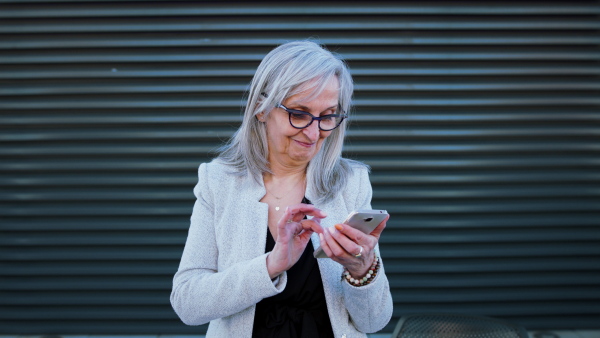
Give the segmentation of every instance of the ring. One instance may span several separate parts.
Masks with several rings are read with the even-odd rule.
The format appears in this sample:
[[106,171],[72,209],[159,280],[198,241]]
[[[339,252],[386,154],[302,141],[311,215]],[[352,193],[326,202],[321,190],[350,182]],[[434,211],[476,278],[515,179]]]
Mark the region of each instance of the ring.
[[362,256],[363,248],[362,246],[358,246],[360,247],[360,250],[358,254],[355,254],[355,257],[358,258]]

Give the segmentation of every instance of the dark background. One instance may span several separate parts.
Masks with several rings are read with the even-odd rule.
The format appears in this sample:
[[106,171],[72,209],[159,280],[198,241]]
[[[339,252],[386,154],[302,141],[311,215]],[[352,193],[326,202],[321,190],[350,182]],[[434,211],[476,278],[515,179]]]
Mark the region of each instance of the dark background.
[[600,329],[600,294],[600,1],[526,1],[266,3],[116,1],[0,1],[0,334],[122,334],[203,333],[207,327],[187,327],[180,322],[169,305],[170,287],[186,238],[198,165],[214,156],[211,152],[230,137],[241,121],[243,93],[262,57],[279,43],[312,37],[348,59],[356,84],[356,106],[344,154],[372,165],[373,207],[393,214],[380,243],[394,297],[394,318],[383,332],[390,332],[401,314],[417,312],[455,312],[502,317],[532,329]]

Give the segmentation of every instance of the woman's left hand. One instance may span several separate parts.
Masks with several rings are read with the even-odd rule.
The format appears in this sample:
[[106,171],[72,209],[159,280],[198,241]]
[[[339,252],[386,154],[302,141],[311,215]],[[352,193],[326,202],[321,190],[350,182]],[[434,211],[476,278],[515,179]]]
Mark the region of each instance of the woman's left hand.
[[330,258],[344,266],[354,278],[362,277],[366,274],[374,260],[374,256],[373,251],[379,240],[380,236],[386,225],[389,215],[368,235],[346,224],[337,224],[333,227],[325,229],[323,233],[319,235],[321,243],[320,244],[323,250]]

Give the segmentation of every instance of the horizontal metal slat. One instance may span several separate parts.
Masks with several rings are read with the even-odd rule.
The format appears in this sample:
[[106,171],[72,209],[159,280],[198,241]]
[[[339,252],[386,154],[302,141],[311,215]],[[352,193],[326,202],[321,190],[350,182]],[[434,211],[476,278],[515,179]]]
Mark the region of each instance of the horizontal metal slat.
[[505,201],[500,205],[492,200],[488,201],[462,201],[430,200],[426,205],[418,201],[403,201],[403,204],[399,205],[394,200],[378,200],[376,196],[373,204],[375,204],[391,213],[408,214],[428,214],[432,215],[441,214],[468,214],[491,213],[524,213],[529,214],[533,213],[556,212],[573,213],[580,212],[597,213],[600,209],[600,199],[584,198],[579,198],[561,199],[557,198],[551,199],[538,199],[534,200],[528,199],[517,199]]
[[[564,241],[565,242],[587,242],[600,239],[600,233],[592,227],[556,227],[542,231],[538,228],[518,228],[488,229],[480,230],[468,228],[464,229],[417,230],[395,229],[394,224],[390,221],[390,229],[386,229],[385,235],[381,237],[380,243],[391,245],[396,244],[400,245],[429,244],[438,243],[442,244],[469,243],[539,243]],[[186,234],[184,230],[180,233],[173,231],[129,231],[125,230],[117,231],[104,230],[104,231],[67,232],[51,231],[39,231],[35,234],[23,232],[3,232],[0,244],[7,247],[53,247],[58,246],[65,247],[87,245],[94,246],[129,245],[127,246],[164,245],[180,245],[185,243]]]
[[[522,273],[526,272],[547,273],[564,276],[574,272],[590,272],[597,273],[600,268],[600,261],[597,256],[559,256],[537,257],[492,257],[448,258],[444,257],[436,258],[396,258],[387,254],[388,247],[383,245],[381,249],[386,271],[392,282],[403,279],[405,275],[420,274],[447,274],[454,275],[464,273]],[[111,278],[119,278],[125,276],[172,276],[177,268],[179,257],[171,260],[117,260],[95,261],[93,265],[84,261],[68,260],[58,262],[50,260],[46,261],[27,261],[26,265],[19,261],[8,263],[0,263],[0,276],[56,276],[61,278],[73,275],[73,271],[77,271],[77,276],[107,276]]]
[[[392,99],[388,98],[372,99],[357,97],[355,104],[360,107],[396,107],[400,110],[422,107],[459,108],[477,106],[485,108],[489,107],[540,106],[587,106],[600,104],[600,99],[592,95],[571,95],[557,92],[553,96],[533,95],[524,97],[507,95],[503,97],[461,97],[457,95],[451,97],[409,98]],[[175,98],[159,99],[147,97],[145,99],[137,97],[129,100],[118,99],[110,100],[95,98],[83,100],[66,100],[62,99],[40,100],[7,100],[1,103],[1,108],[15,111],[22,110],[44,109],[79,110],[93,107],[97,109],[155,109],[159,108],[182,109],[199,109],[228,107],[229,108],[237,108],[241,107],[241,102],[228,99],[209,99],[203,100],[188,98],[183,98],[179,100]]]
[[[232,81],[228,83],[221,81],[203,84],[196,80],[188,84],[180,79],[163,79],[160,84],[148,84],[147,80],[140,82],[123,81],[113,82],[95,81],[94,83],[61,81],[60,83],[54,82],[37,81],[28,83],[14,82],[5,86],[0,86],[0,96],[18,97],[24,95],[43,95],[47,97],[53,95],[109,94],[118,94],[131,93],[135,94],[170,93],[223,93],[228,92],[242,95],[247,87],[246,81]],[[409,79],[400,79],[394,82],[375,79],[355,86],[355,90],[358,96],[364,92],[412,92],[417,91],[440,92],[467,91],[474,92],[493,91],[497,92],[510,91],[573,91],[600,90],[600,83],[591,78],[575,80],[567,79],[546,79],[537,81],[525,80],[518,81],[514,79],[510,82],[503,80],[486,79],[478,82],[465,80],[458,83],[454,80],[445,82],[433,82],[416,81]]]
[[[371,175],[371,180],[376,190],[379,186],[402,185],[412,186],[417,185],[427,186],[444,184],[451,185],[476,185],[487,184],[491,185],[513,183],[520,184],[528,182],[532,183],[554,182],[554,184],[573,184],[579,182],[587,183],[600,181],[600,175],[593,167],[592,170],[555,170],[531,172],[526,170],[522,171],[484,172],[464,172],[446,173],[434,172],[428,173],[399,171],[395,173],[378,173]],[[187,186],[190,190],[197,182],[197,177],[193,175],[175,175],[168,173],[156,174],[140,176],[134,172],[130,174],[118,174],[98,176],[93,173],[86,176],[81,175],[77,176],[68,173],[64,175],[8,176],[0,177],[0,186],[25,186],[53,187],[60,186],[65,187],[84,186],[95,187],[123,185],[128,187],[143,186],[155,187],[164,185],[181,186]]]
[[596,285],[600,280],[598,273],[592,272],[567,272],[560,274],[545,272],[527,272],[515,273],[508,272],[504,273],[453,273],[430,275],[432,274],[403,274],[391,280],[389,285],[393,289],[408,289],[417,288],[421,289],[452,288],[504,287],[505,288],[513,286],[520,287],[532,287],[561,286],[566,287],[580,285],[585,286]]
[[58,305],[40,305],[33,307],[28,305],[22,306],[0,306],[0,312],[4,320],[12,321],[25,320],[31,321],[31,317],[41,321],[50,320],[67,320],[71,321],[88,320],[98,321],[101,320],[116,321],[131,320],[156,320],[163,321],[167,319],[176,320],[176,315],[170,306],[149,304],[133,306],[119,305],[121,306],[93,305],[86,306],[78,305],[65,306]]
[[98,276],[79,276],[66,279],[63,277],[57,277],[39,276],[34,279],[22,276],[12,277],[3,276],[3,282],[0,282],[0,289],[7,291],[25,291],[29,290],[36,291],[67,291],[90,290],[97,291],[116,290],[121,291],[125,290],[138,291],[158,290],[162,291],[172,287],[172,276],[166,273],[161,276],[146,275]]
[[[22,334],[39,335],[39,332],[59,332],[66,335],[80,335],[83,330],[87,332],[102,332],[103,335],[112,335],[116,336],[129,335],[135,336],[139,338],[151,338],[152,335],[145,336],[140,334],[140,327],[144,328],[145,332],[177,332],[180,334],[186,334],[191,336],[206,333],[206,329],[208,325],[200,326],[186,326],[177,318],[172,318],[168,319],[162,318],[127,320],[97,318],[90,319],[71,321],[75,325],[69,326],[65,326],[64,322],[59,320],[47,320],[41,319],[31,320],[23,319],[19,320],[15,319],[0,321],[0,331],[15,334]],[[19,327],[18,331],[15,331],[15,327]]]
[[95,261],[92,265],[84,261],[77,261],[67,260],[59,262],[53,261],[28,261],[25,265],[20,262],[0,263],[1,270],[0,271],[0,276],[29,276],[33,277],[42,276],[57,276],[63,279],[67,276],[72,278],[74,270],[77,276],[91,276],[95,278],[107,275],[109,279],[115,280],[119,278],[130,276],[167,276],[172,277],[177,269],[178,263],[178,259],[173,260],[150,260],[146,261],[142,260],[124,261],[113,260],[103,261]]
[[85,306],[110,306],[114,307],[123,306],[155,306],[164,305],[165,290],[130,290],[126,291],[118,290],[104,291],[100,290],[84,291],[56,291],[51,293],[34,291],[22,292],[17,291],[7,292],[0,292],[0,306]]
[[486,2],[485,6],[473,4],[456,4],[442,5],[438,2],[423,1],[412,3],[399,3],[392,6],[386,3],[378,2],[371,3],[367,6],[351,3],[341,7],[336,4],[321,3],[313,4],[309,7],[290,4],[283,5],[264,2],[254,2],[251,7],[246,3],[238,3],[234,6],[226,7],[210,4],[173,3],[167,6],[159,3],[152,3],[143,5],[132,2],[122,2],[117,6],[109,1],[99,1],[95,3],[77,3],[77,1],[67,5],[56,4],[50,5],[38,4],[34,7],[19,4],[31,2],[41,3],[50,1],[33,1],[29,0],[19,1],[4,0],[0,2],[12,5],[2,9],[0,17],[9,18],[36,18],[105,17],[144,17],[148,16],[157,17],[182,16],[240,16],[271,15],[286,16],[302,14],[331,16],[332,15],[365,14],[387,14],[434,15],[454,16],[459,15],[490,15],[494,16],[509,15],[525,16],[530,15],[573,15],[578,14],[587,15],[600,12],[600,6],[587,4],[573,4],[555,3],[542,5],[520,2],[512,2],[509,7],[503,2]]
[[0,239],[0,245],[23,248],[26,247],[34,248],[38,246],[47,247],[61,246],[66,247],[86,245],[95,246],[139,246],[154,245],[158,246],[167,245],[181,245],[185,243],[186,233],[180,233],[173,231],[166,231],[154,232],[150,230],[144,231],[120,231],[116,232],[106,231],[99,231],[95,232],[89,231],[76,233],[39,232],[35,234],[21,233],[2,233],[2,239]]
[[[584,301],[563,301],[545,302],[541,301],[503,302],[461,303],[456,305],[447,303],[432,303],[426,304],[402,302],[400,299],[394,309],[394,316],[401,316],[402,314],[417,313],[446,313],[487,314],[487,316],[495,317],[512,316],[521,320],[526,320],[534,312],[536,316],[549,318],[547,317],[556,316],[555,320],[547,322],[546,327],[553,327],[552,324],[557,323],[556,319],[561,317],[564,318],[564,314],[568,313],[574,316],[590,314],[588,318],[598,318],[594,315],[600,311],[600,305],[592,301],[588,302]],[[393,322],[387,325],[393,325]]]
[[[596,199],[578,197],[569,199],[503,201],[504,203],[500,205],[492,201],[460,201],[462,202],[441,200],[431,201],[425,205],[420,202],[414,202],[404,201],[404,204],[400,205],[393,201],[375,199],[373,203],[380,208],[392,213],[415,215],[440,215],[496,213],[508,213],[525,214],[550,212],[577,213],[598,213],[600,209],[600,200]],[[6,211],[2,212],[2,216],[43,217],[57,216],[78,217],[85,215],[94,216],[121,216],[126,217],[147,215],[162,216],[182,216],[190,214],[190,207],[183,206],[179,203],[172,205],[178,201],[165,200],[167,201],[148,201],[143,203],[135,201],[129,201],[126,206],[116,202],[111,203],[103,202],[78,202],[72,201],[67,205],[61,205],[57,203],[46,203],[42,206],[30,205],[19,203],[5,203]],[[73,211],[68,210],[68,206],[78,209]]]
[[[346,133],[347,137],[353,144],[360,145],[359,142],[374,141],[379,141],[387,143],[412,141],[417,142],[440,140],[455,142],[466,140],[473,142],[485,142],[489,140],[508,142],[518,140],[524,143],[546,140],[588,140],[600,135],[600,129],[574,125],[567,127],[527,127],[516,126],[511,128],[490,126],[474,126],[461,128],[457,126],[436,129],[432,128],[426,129],[415,126],[408,126],[401,128],[357,128],[351,129]],[[133,131],[121,128],[99,130],[95,128],[87,130],[83,128],[73,129],[38,130],[31,128],[25,131],[8,129],[0,135],[0,142],[21,142],[25,145],[34,142],[62,142],[75,141],[79,142],[106,141],[114,142],[121,140],[126,142],[146,140],[150,142],[187,140],[211,142],[217,143],[221,140],[230,138],[234,132],[232,126],[224,127],[204,127],[172,129],[163,128],[159,129],[140,129]]]
[[[467,159],[433,158],[429,159],[421,158],[391,158],[385,159],[362,157],[364,161],[376,172],[386,170],[396,170],[401,167],[403,171],[417,170],[440,170],[444,169],[461,170],[472,170],[476,169],[485,170],[501,168],[507,170],[555,168],[560,169],[578,168],[582,169],[600,167],[600,159],[588,156],[573,156],[560,158],[539,157],[535,158],[527,157],[520,158],[516,157],[508,158],[471,158]],[[193,158],[173,159],[168,162],[158,162],[153,159],[121,159],[117,161],[108,161],[104,159],[87,159],[83,163],[80,159],[64,158],[57,162],[55,159],[5,159],[0,165],[0,172],[10,172],[19,171],[25,175],[25,172],[66,172],[115,171],[125,172],[132,171],[138,172],[171,171],[185,171],[189,173],[194,173],[200,163],[210,161],[210,157],[203,159]],[[5,179],[3,184],[8,184]]]
[[521,288],[513,287],[508,289],[500,288],[487,289],[485,288],[472,288],[466,289],[456,288],[424,289],[426,290],[414,289],[393,290],[396,297],[407,303],[422,303],[426,304],[430,302],[439,303],[468,303],[472,302],[476,303],[491,302],[533,302],[546,300],[550,302],[560,301],[564,300],[569,301],[575,301],[579,300],[592,302],[600,299],[599,291],[592,287],[580,286],[575,289],[567,287],[541,287]]
[[[47,33],[106,33],[143,32],[238,31],[283,31],[314,30],[318,31],[347,30],[365,31],[374,30],[520,30],[573,30],[598,29],[600,25],[593,13],[575,18],[534,16],[525,18],[518,16],[510,17],[441,16],[416,18],[412,16],[382,15],[365,16],[361,15],[335,16],[328,16],[324,19],[313,15],[298,15],[282,17],[267,16],[263,18],[249,17],[242,17],[231,23],[219,17],[207,17],[200,20],[192,15],[175,19],[165,18],[159,21],[148,19],[114,17],[110,19],[93,18],[29,19],[4,19],[0,27],[0,34]],[[302,22],[300,28],[297,22]]]
[[[291,32],[283,36],[263,37],[257,38],[249,34],[245,35],[236,32],[235,36],[230,36],[221,32],[213,33],[202,32],[202,37],[195,33],[180,33],[176,35],[162,33],[148,34],[144,33],[115,36],[107,34],[71,34],[63,36],[57,34],[50,37],[42,32],[29,35],[19,35],[9,36],[4,40],[0,42],[0,49],[18,49],[25,50],[29,49],[102,48],[176,47],[187,47],[212,46],[216,47],[229,46],[269,46],[278,45],[291,40],[300,40],[312,33],[304,31],[300,33]],[[496,45],[592,45],[600,43],[600,38],[592,33],[586,35],[580,32],[576,34],[550,33],[521,34],[517,36],[510,34],[503,34],[486,35],[473,33],[469,34],[463,32],[453,35],[436,32],[427,34],[414,34],[410,36],[399,36],[395,34],[380,33],[377,37],[357,34],[352,37],[343,38],[319,34],[319,43],[329,46],[360,45],[384,46],[415,45],[479,45],[483,46]],[[319,30],[313,32],[318,35]]]
[[[26,53],[22,51],[12,52],[7,52],[0,56],[0,65],[27,64],[75,64],[98,63],[151,63],[200,62],[260,62],[268,50],[261,51],[243,50],[235,53],[203,51],[195,48],[168,50],[156,48],[152,50],[137,50],[127,53],[120,50],[111,51],[107,49],[92,52],[79,49],[67,50],[59,52],[52,50],[36,50],[36,53]],[[573,47],[566,49],[562,47],[547,48],[515,47],[488,47],[482,52],[481,48],[471,47],[457,48],[408,47],[404,48],[388,48],[384,50],[357,52],[350,50],[344,51],[343,57],[350,62],[367,60],[376,61],[442,61],[451,60],[474,61],[566,61],[593,61],[600,58],[600,53],[594,48]]]
[[[526,226],[520,227],[515,226],[511,228],[507,227],[499,229],[481,229],[465,228],[416,230],[414,229],[405,229],[401,226],[395,227],[393,222],[389,222],[390,226],[382,236],[379,242],[389,245],[418,244],[425,244],[440,243],[440,245],[460,243],[529,243],[535,246],[535,243],[554,242],[562,241],[567,242],[572,242],[596,240],[600,240],[600,234],[593,226],[589,227],[579,227],[573,226],[555,227],[542,230],[539,228],[530,228]],[[22,238],[26,238],[29,242],[30,237],[26,235],[13,235],[2,242],[8,245],[18,241]],[[47,237],[62,239],[62,236],[53,234]],[[391,215],[399,217],[398,223],[403,224],[402,215]],[[17,236],[16,240],[10,240]]]
[[[567,242],[521,243],[447,243],[442,246],[437,243],[431,244],[406,244],[401,245],[386,249],[386,258],[391,259],[431,258],[495,258],[499,257],[519,259],[521,257],[565,257],[600,256],[600,249],[593,240],[586,242],[581,241]],[[92,262],[110,260],[118,261],[139,260],[143,261],[166,260],[175,261],[181,257],[183,247],[179,245],[154,245],[129,247],[129,245],[103,245],[91,246],[74,247],[19,247],[1,248],[0,253],[5,260],[18,261],[52,261],[56,260],[69,261],[87,261]]]
[[[228,66],[216,65],[209,67],[202,64],[190,64],[187,68],[179,67],[175,64],[167,64],[161,63],[153,66],[144,66],[133,63],[125,64],[100,66],[95,64],[85,65],[72,64],[47,66],[33,64],[23,68],[18,65],[0,66],[0,79],[14,80],[19,79],[99,79],[170,78],[176,78],[180,80],[188,78],[212,78],[245,77],[250,79],[254,72],[252,66],[244,67],[233,64]],[[403,76],[444,76],[448,77],[461,76],[465,77],[498,76],[559,76],[563,75],[572,76],[582,75],[589,76],[600,74],[600,69],[591,59],[590,64],[565,65],[555,62],[551,65],[546,66],[535,63],[525,66],[521,64],[517,65],[500,65],[496,62],[478,65],[473,62],[465,62],[457,61],[453,64],[441,65],[437,62],[432,64],[422,64],[415,62],[408,67],[402,61],[395,64],[382,65],[378,67],[362,65],[358,62],[353,62],[350,70],[356,81],[355,85],[359,86],[363,83],[362,79],[367,79],[372,76],[388,77]]]
[[[499,213],[463,215],[426,215],[392,214],[386,234],[404,230],[412,231],[416,230],[423,231],[427,229],[444,229],[448,230],[461,229],[512,229],[516,227],[524,229],[530,228],[541,229],[547,229],[571,227],[592,227],[596,225],[594,214],[588,213],[569,214],[565,213],[549,212],[542,214],[513,214]],[[190,224],[189,215],[183,215],[179,217],[156,217],[144,215],[125,218],[105,215],[92,218],[71,215],[67,217],[59,216],[55,217],[4,217],[5,222],[2,229],[6,231],[77,231],[82,233],[100,231],[147,231],[164,230],[187,232]],[[191,210],[195,200],[190,189],[190,197],[188,201]],[[80,226],[86,224],[85,228]]]
[[[430,274],[404,274],[399,278],[392,280],[390,285],[392,289],[419,289],[485,287],[508,287],[512,286],[521,287],[547,287],[592,286],[600,283],[600,277],[597,272],[570,272],[557,275],[553,273],[543,272],[534,273],[529,272],[521,273],[451,273],[434,275]],[[34,279],[22,276],[10,277],[4,276],[0,285],[0,289],[7,291],[26,291],[31,290],[35,291],[80,290],[130,290],[134,291],[155,290],[164,290],[172,287],[172,277],[166,273],[162,276],[141,275],[119,276],[79,276],[67,279],[61,276],[38,276]]]
[[[600,195],[600,181],[595,186],[589,183],[582,185],[566,185],[550,187],[526,186],[506,186],[502,187],[488,186],[447,188],[405,187],[399,190],[397,186],[386,188],[377,188],[374,192],[378,199],[409,200],[419,200],[442,199],[447,201],[479,198],[483,200],[494,199],[571,197],[576,198],[595,197]],[[41,202],[49,200],[57,202],[70,201],[140,201],[187,200],[192,197],[190,189],[173,189],[157,191],[146,189],[101,189],[88,186],[84,191],[78,188],[61,187],[60,191],[54,190],[50,191],[39,189],[27,189],[25,185],[19,185],[20,189],[7,189],[0,194],[0,201],[18,201],[26,203]],[[94,180],[90,176],[90,181]]]
[[597,255],[565,256],[519,257],[471,257],[467,258],[445,257],[396,257],[391,255],[389,246],[382,246],[381,251],[386,271],[391,277],[392,283],[398,279],[402,279],[405,275],[416,274],[447,274],[474,273],[513,273],[536,272],[545,272],[564,275],[574,271],[597,272],[600,267],[600,261]]
[[10,251],[5,248],[0,248],[0,255],[6,260],[26,262],[27,261],[85,261],[89,262],[104,261],[130,261],[134,260],[145,261],[177,261],[181,256],[183,247],[181,245],[163,246],[153,245],[155,246],[137,247],[133,248],[128,246],[91,246],[71,247],[67,249],[63,248],[47,247],[43,248],[31,248],[21,247],[17,249],[13,248]]
[[[453,159],[449,158],[443,159],[400,159],[390,158],[385,160],[374,158],[363,158],[374,171],[387,170],[401,168],[405,170],[424,169],[429,170],[454,169],[456,170],[469,168],[474,169],[493,169],[497,168],[510,169],[529,168],[534,169],[553,168],[565,168],[574,167],[583,168],[600,166],[600,159],[596,159],[592,157],[584,157],[578,158],[568,157],[564,157],[560,159],[539,157],[537,158],[497,158],[493,159],[485,158]],[[22,170],[34,169],[35,165],[28,166],[21,164],[18,168]],[[43,165],[44,168],[53,169],[53,166]],[[0,171],[4,167],[0,165]]]
[[[580,286],[576,289],[555,287],[519,288],[514,287],[507,290],[499,288],[491,289],[482,288],[465,290],[458,288],[435,290],[428,289],[424,290],[415,289],[403,290],[394,290],[397,297],[408,303],[429,303],[433,298],[435,303],[508,302],[513,301],[522,302],[547,300],[551,302],[564,300],[573,301],[581,300],[591,302],[600,299],[600,293],[596,288]],[[0,292],[0,306],[93,306],[136,306],[140,305],[155,306],[163,304],[164,291],[153,292],[149,291],[104,291],[96,290],[92,292],[86,291],[56,291],[51,293],[31,291],[23,292],[16,291],[8,292]]]
[[[455,111],[442,107],[435,109],[424,107],[416,107],[412,109],[400,109],[388,107],[360,105],[356,109],[360,111],[350,116],[350,131],[359,131],[358,126],[385,125],[409,125],[413,126],[420,125],[429,126],[462,124],[466,125],[487,123],[491,124],[518,125],[525,123],[534,123],[540,125],[556,124],[561,125],[574,122],[600,122],[600,115],[591,107],[565,107],[549,106],[525,108],[521,107],[461,107]],[[211,126],[215,124],[228,125],[232,130],[241,123],[241,103],[235,108],[212,107],[205,113],[200,109],[189,112],[185,109],[168,111],[167,109],[153,108],[134,110],[123,108],[105,109],[101,110],[95,109],[82,114],[70,109],[57,111],[39,110],[8,111],[0,116],[0,126],[10,127],[14,126],[41,127],[46,128],[82,126],[94,127],[111,125],[136,126],[152,125],[165,127],[165,126],[193,124]]]

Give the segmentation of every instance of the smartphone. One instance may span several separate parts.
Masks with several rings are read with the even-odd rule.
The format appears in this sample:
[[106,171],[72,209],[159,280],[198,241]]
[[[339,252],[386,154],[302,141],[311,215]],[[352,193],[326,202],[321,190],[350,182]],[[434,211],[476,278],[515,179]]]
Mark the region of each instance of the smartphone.
[[[386,210],[358,210],[350,213],[346,219],[342,223],[346,224],[367,234],[371,233],[387,216],[388,214]],[[313,254],[315,258],[328,258],[328,257],[319,245]]]

